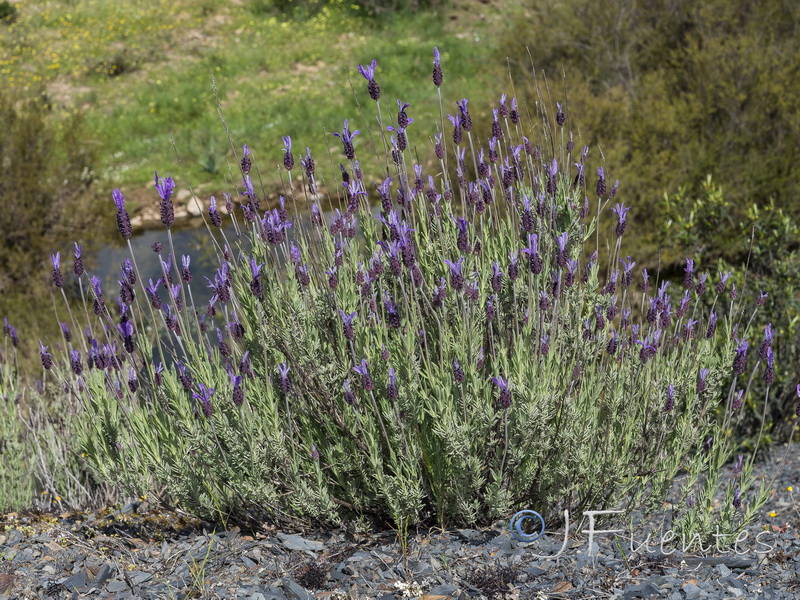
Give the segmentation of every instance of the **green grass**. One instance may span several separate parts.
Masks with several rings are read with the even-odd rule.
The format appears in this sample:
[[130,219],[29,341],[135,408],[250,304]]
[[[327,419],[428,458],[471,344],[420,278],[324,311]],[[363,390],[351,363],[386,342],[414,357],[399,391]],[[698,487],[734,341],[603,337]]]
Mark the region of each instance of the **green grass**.
[[343,3],[325,7],[312,17],[295,19],[270,14],[249,3],[232,3],[146,0],[133,7],[106,0],[83,2],[56,0],[41,4],[22,4],[17,22],[0,29],[0,54],[10,57],[0,63],[0,84],[23,95],[38,94],[42,86],[54,105],[54,119],[75,111],[84,111],[90,136],[86,143],[99,144],[101,159],[95,170],[107,187],[138,188],[151,185],[153,170],[180,172],[169,137],[173,134],[190,179],[220,186],[227,171],[224,156],[230,149],[216,109],[211,80],[213,74],[235,143],[247,143],[261,158],[261,165],[282,160],[280,136],[292,135],[298,156],[307,144],[320,161],[327,155],[324,132],[340,131],[342,115],[349,116],[358,128],[365,129],[347,78],[360,92],[365,83],[356,66],[378,57],[378,81],[387,81],[382,100],[386,124],[393,121],[398,97],[411,103],[410,116],[424,119],[439,115],[431,85],[420,85],[430,76],[433,46],[439,45],[447,68],[444,89],[459,89],[459,98],[447,98],[447,107],[465,95],[478,107],[488,108],[487,82],[504,65],[491,63],[496,46],[488,26],[480,23],[458,28],[436,13],[399,14],[376,20],[365,19]]

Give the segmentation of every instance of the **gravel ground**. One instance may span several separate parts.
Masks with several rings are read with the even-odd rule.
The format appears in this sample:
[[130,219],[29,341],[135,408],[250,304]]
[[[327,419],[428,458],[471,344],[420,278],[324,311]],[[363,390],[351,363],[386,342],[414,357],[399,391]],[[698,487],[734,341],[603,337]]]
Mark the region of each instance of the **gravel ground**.
[[[800,502],[800,444],[795,444],[774,452],[772,458],[756,467],[756,474],[769,480],[777,473],[771,498],[738,550],[693,554],[661,554],[657,540],[648,552],[631,553],[627,536],[623,541],[624,558],[610,536],[596,535],[593,556],[589,556],[587,535],[578,533],[573,522],[565,551],[557,558],[537,558],[558,554],[564,539],[564,531],[549,532],[533,544],[520,543],[510,534],[507,520],[481,530],[430,531],[410,537],[407,563],[403,558],[394,532],[354,534],[343,531],[275,531],[244,532],[234,529],[213,534],[202,523],[141,507],[138,513],[105,516],[103,512],[54,515],[4,515],[0,529],[0,600],[38,598],[99,598],[115,600],[169,598],[237,598],[254,600],[376,598],[387,600],[420,597],[426,600],[477,598],[575,598],[760,599],[800,597]],[[646,536],[625,532],[640,543]]]

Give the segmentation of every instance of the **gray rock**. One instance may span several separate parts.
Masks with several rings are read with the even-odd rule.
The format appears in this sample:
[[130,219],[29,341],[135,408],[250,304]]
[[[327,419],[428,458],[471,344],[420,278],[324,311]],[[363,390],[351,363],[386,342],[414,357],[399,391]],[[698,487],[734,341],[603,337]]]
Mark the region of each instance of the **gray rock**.
[[98,572],[96,577],[95,586],[100,587],[111,577],[112,571],[111,566],[105,563]]
[[657,597],[661,595],[659,588],[652,583],[649,582],[628,587],[622,592],[622,597],[626,600],[632,600],[636,598],[646,598]]
[[721,564],[716,566],[716,569],[720,576],[724,578],[725,577],[730,576],[732,572],[731,571],[725,564]]
[[702,597],[706,594],[701,588],[696,585],[691,583],[687,583],[681,588],[685,595],[686,600],[691,600]]
[[120,581],[112,581],[107,584],[106,589],[109,593],[114,593],[121,592],[126,589],[128,589],[127,583]]
[[745,594],[744,593],[741,589],[733,587],[727,587],[726,590],[727,594],[735,598],[741,597]]
[[252,569],[258,566],[256,562],[246,556],[242,556],[241,559],[247,569]]
[[87,575],[85,570],[82,570],[77,573],[66,579],[62,583],[67,590],[74,591],[83,588],[87,585]]
[[291,579],[283,579],[283,586],[289,590],[288,598],[296,597],[299,600],[312,600],[313,595],[304,588]]
[[314,551],[322,551],[324,548],[324,544],[318,541],[308,540],[299,535],[294,534],[290,535],[279,533],[278,536],[281,540],[283,544],[287,549],[292,550],[303,551],[307,550]]
[[433,595],[451,595],[455,593],[459,588],[459,586],[451,584],[442,584],[431,589],[426,594]]

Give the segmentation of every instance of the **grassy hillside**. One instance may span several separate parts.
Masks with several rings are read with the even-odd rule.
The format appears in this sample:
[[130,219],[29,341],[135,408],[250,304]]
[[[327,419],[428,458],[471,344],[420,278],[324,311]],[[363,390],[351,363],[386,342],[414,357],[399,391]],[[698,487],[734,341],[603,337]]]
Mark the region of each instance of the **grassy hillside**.
[[[387,79],[384,98],[388,110],[399,97],[411,103],[416,116],[432,116],[435,107],[430,93],[417,92],[419,79],[430,75],[432,46],[438,45],[445,56],[459,57],[448,62],[447,84],[481,105],[489,74],[481,67],[490,64],[495,45],[490,28],[480,19],[458,20],[458,32],[449,24],[457,12],[383,15],[379,18],[363,18],[364,10],[341,2],[329,3],[310,16],[283,14],[264,2],[169,1],[147,0],[132,5],[109,0],[59,1],[19,4],[16,22],[0,27],[0,54],[9,58],[0,64],[0,87],[51,103],[56,121],[80,111],[86,115],[87,142],[101,151],[95,172],[107,184],[122,187],[149,186],[155,169],[178,171],[169,138],[172,133],[193,182],[220,182],[227,171],[223,161],[229,146],[217,112],[211,81],[214,76],[235,142],[246,143],[265,158],[281,159],[281,136],[290,134],[298,147],[308,145],[321,157],[325,148],[325,133],[341,129],[341,114],[359,118],[351,87],[366,84],[354,67],[380,56],[379,80]],[[489,71],[504,67],[500,60]]]

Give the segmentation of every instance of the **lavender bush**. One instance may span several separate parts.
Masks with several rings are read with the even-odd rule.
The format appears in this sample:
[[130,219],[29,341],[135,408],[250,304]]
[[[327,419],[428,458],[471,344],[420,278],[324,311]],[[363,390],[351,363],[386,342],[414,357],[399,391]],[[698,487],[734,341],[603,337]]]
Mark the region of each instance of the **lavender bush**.
[[[0,348],[0,442],[5,462],[0,472],[0,510],[83,508],[117,499],[114,491],[92,479],[88,471],[85,456],[80,455],[76,429],[79,411],[76,397],[53,388],[54,381],[40,380],[34,385],[26,384],[19,376],[17,351],[20,343],[16,328],[5,319],[4,324],[3,342]],[[43,371],[53,368],[53,358],[47,347],[39,342]],[[68,338],[72,332],[64,322],[62,332]]]
[[[677,524],[690,531],[735,533],[765,501],[765,490],[752,490],[750,453],[733,481],[720,479],[720,468],[736,454],[736,424],[747,378],[768,376],[753,369],[760,333],[748,328],[752,318],[730,288],[687,266],[683,281],[666,281],[639,269],[625,251],[628,205],[605,165],[590,162],[591,149],[574,145],[568,106],[538,99],[532,120],[520,117],[529,110],[503,94],[492,114],[470,114],[467,99],[445,99],[446,73],[437,50],[432,75],[442,114],[427,125],[414,118],[414,107],[379,93],[380,62],[361,67],[363,104],[375,103],[380,133],[346,118],[331,140],[340,167],[324,181],[310,152],[287,136],[283,138],[283,194],[277,207],[265,211],[266,195],[256,182],[256,154],[246,146],[236,161],[241,186],[225,195],[237,237],[230,239],[219,229],[221,200],[212,201],[206,224],[219,252],[219,270],[203,282],[179,269],[190,265],[171,241],[173,178],[155,177],[166,234],[160,279],[143,282],[133,257],[121,267],[118,293],[83,274],[84,305],[70,315],[83,315],[90,325],[47,370],[82,404],[80,444],[96,476],[137,496],[143,493],[207,518],[251,522],[296,520],[337,523],[357,517],[406,529],[409,523],[481,524],[528,506],[549,514],[617,506],[659,508],[676,474],[685,471]],[[606,209],[614,213],[600,265],[598,219]],[[131,245],[123,194],[114,190],[120,234]],[[200,307],[193,300],[198,284],[214,291],[210,303]],[[715,512],[708,509],[717,490],[727,489],[728,503]],[[705,294],[714,296],[710,312],[699,299]],[[374,181],[363,173],[386,170]]]

